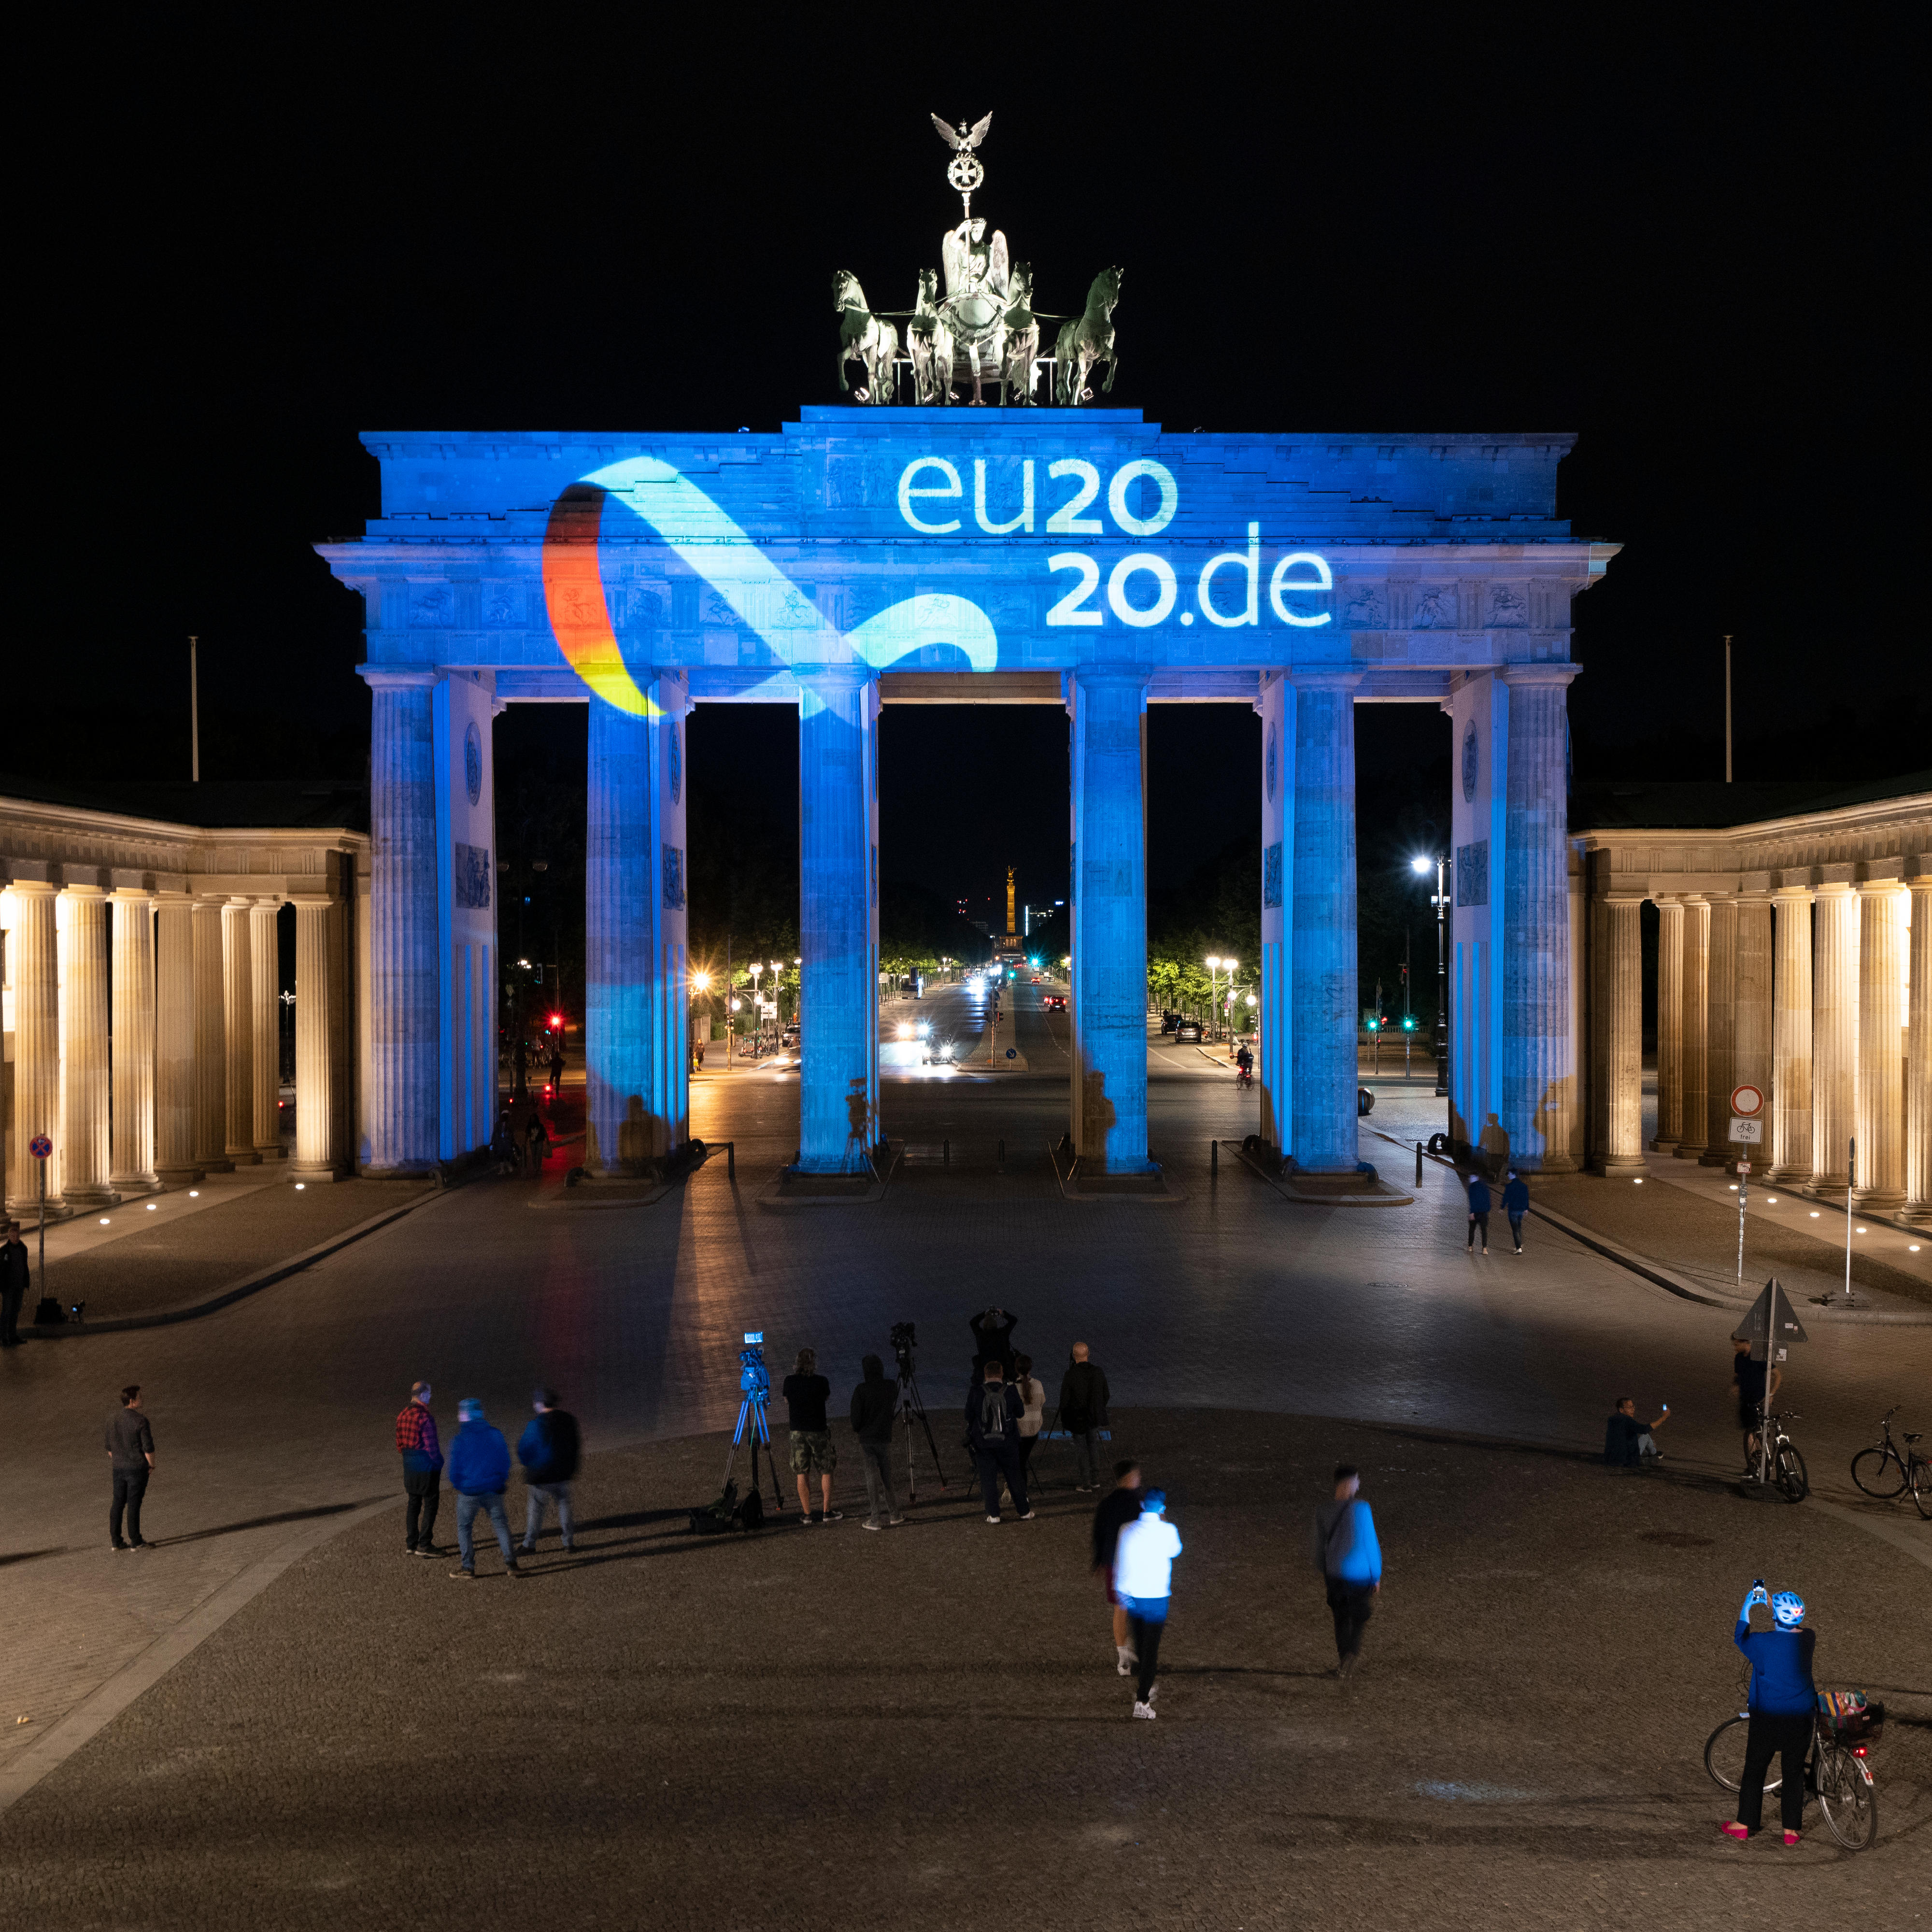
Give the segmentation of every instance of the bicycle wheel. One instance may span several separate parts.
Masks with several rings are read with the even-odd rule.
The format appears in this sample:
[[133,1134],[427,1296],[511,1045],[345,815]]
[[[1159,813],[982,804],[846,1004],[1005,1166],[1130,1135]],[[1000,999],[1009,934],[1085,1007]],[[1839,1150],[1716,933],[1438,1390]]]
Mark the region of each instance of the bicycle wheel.
[[1914,1463],[1912,1472],[1912,1490],[1916,1505],[1922,1519],[1932,1520],[1932,1464],[1922,1461]]
[[1772,1479],[1787,1501],[1793,1504],[1803,1501],[1808,1494],[1808,1479],[1803,1460],[1796,1446],[1787,1441],[1778,1444]]
[[1876,1837],[1877,1810],[1875,1785],[1866,1763],[1840,1744],[1820,1750],[1815,1763],[1816,1792],[1828,1827],[1838,1841],[1847,1850],[1858,1851],[1868,1847]]
[[[1707,1741],[1704,1756],[1707,1772],[1720,1787],[1734,1792],[1740,1789],[1748,1738],[1748,1718],[1742,1713],[1719,1725]],[[1777,1791],[1781,1784],[1781,1778],[1772,1776],[1768,1770],[1764,1788],[1767,1794]]]
[[1851,1472],[1856,1485],[1864,1492],[1877,1498],[1895,1498],[1906,1486],[1906,1470],[1889,1450],[1876,1447],[1862,1450],[1852,1460]]

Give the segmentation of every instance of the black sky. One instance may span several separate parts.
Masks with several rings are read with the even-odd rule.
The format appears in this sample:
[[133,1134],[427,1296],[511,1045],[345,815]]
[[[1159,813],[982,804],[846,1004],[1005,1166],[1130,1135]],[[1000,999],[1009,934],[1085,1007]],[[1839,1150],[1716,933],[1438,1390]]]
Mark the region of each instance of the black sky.
[[[375,509],[376,472],[355,440],[363,428],[766,428],[833,394],[832,268],[854,269],[879,307],[904,306],[955,206],[928,114],[994,116],[980,207],[1034,265],[1042,307],[1070,306],[1100,265],[1124,265],[1119,403],[1178,429],[1576,430],[1561,506],[1582,536],[1628,547],[1580,608],[1574,718],[1579,776],[1720,776],[1721,633],[1738,634],[1740,775],[1876,776],[1925,762],[1918,342],[1906,288],[1916,238],[1900,212],[1912,126],[1903,9],[1811,17],[1796,38],[1732,17],[1490,10],[1117,10],[1090,22],[988,20],[969,52],[963,14],[716,10],[418,8],[70,15],[36,68],[45,136],[19,200],[23,548],[7,670],[14,727],[1,766],[74,776],[185,772],[184,638],[204,638],[205,770],[355,772],[368,730],[355,602],[309,550]],[[889,713],[882,757],[887,863],[942,892],[988,890],[1006,862],[1064,891],[1066,746],[1053,713]],[[1160,885],[1252,828],[1252,719],[1220,710],[1156,720],[1154,882]],[[1364,716],[1364,836],[1414,790],[1428,723]],[[781,715],[710,724],[694,742],[746,788],[784,784]]]

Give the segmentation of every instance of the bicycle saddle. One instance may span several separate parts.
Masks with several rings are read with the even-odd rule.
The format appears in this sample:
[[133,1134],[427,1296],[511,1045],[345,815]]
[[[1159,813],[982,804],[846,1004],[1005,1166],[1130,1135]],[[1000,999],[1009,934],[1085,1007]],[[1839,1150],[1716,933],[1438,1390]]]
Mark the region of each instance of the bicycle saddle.
[[1915,1442],[1921,1438],[1922,1432],[1904,1432],[1904,1438],[1908,1443]]

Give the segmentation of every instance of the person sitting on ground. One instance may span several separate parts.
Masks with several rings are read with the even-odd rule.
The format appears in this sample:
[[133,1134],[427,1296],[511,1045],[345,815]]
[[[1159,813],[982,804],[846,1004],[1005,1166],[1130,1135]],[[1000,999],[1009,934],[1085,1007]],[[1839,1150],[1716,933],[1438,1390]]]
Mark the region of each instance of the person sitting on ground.
[[1661,1460],[1651,1432],[1664,1424],[1670,1415],[1670,1405],[1664,1404],[1660,1414],[1648,1425],[1637,1418],[1634,1397],[1619,1397],[1606,1424],[1604,1457],[1606,1466],[1619,1468],[1640,1468],[1647,1460]]

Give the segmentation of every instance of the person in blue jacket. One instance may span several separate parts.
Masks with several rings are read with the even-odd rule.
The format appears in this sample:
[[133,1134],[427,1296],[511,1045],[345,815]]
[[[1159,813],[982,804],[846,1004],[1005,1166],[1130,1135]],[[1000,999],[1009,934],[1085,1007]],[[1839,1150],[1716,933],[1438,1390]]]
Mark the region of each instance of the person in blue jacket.
[[1382,1583],[1382,1558],[1370,1506],[1360,1498],[1360,1475],[1354,1465],[1341,1464],[1334,1471],[1332,1499],[1315,1511],[1313,1552],[1316,1565],[1324,1575],[1328,1604],[1331,1610],[1338,1654],[1337,1677],[1351,1676],[1358,1662],[1363,1633]]
[[1480,1173],[1472,1174],[1467,1182],[1468,1250],[1473,1252],[1480,1233],[1482,1252],[1486,1256],[1490,1217],[1492,1197],[1486,1180]]
[[474,1580],[475,1570],[472,1526],[478,1510],[486,1512],[500,1544],[508,1575],[519,1576],[503,1499],[510,1471],[510,1451],[502,1432],[487,1422],[481,1401],[470,1397],[458,1405],[459,1428],[451,1444],[446,1468],[451,1485],[457,1495],[457,1522],[460,1568],[450,1575],[458,1580]]
[[1812,1666],[1816,1634],[1803,1626],[1806,1606],[1795,1593],[1785,1590],[1768,1598],[1773,1628],[1754,1631],[1750,1627],[1750,1610],[1768,1600],[1764,1585],[1759,1580],[1746,1597],[1735,1628],[1734,1642],[1750,1664],[1747,1744],[1736,1819],[1722,1826],[1724,1834],[1742,1843],[1760,1829],[1765,1775],[1774,1753],[1781,1756],[1780,1807],[1784,1844],[1789,1848],[1798,1844],[1804,1799],[1804,1766],[1814,1735],[1816,1699]]
[[1529,1200],[1527,1184],[1516,1170],[1510,1169],[1502,1193],[1502,1203],[1513,1240],[1514,1254],[1520,1256],[1522,1253],[1522,1223],[1528,1209]]

